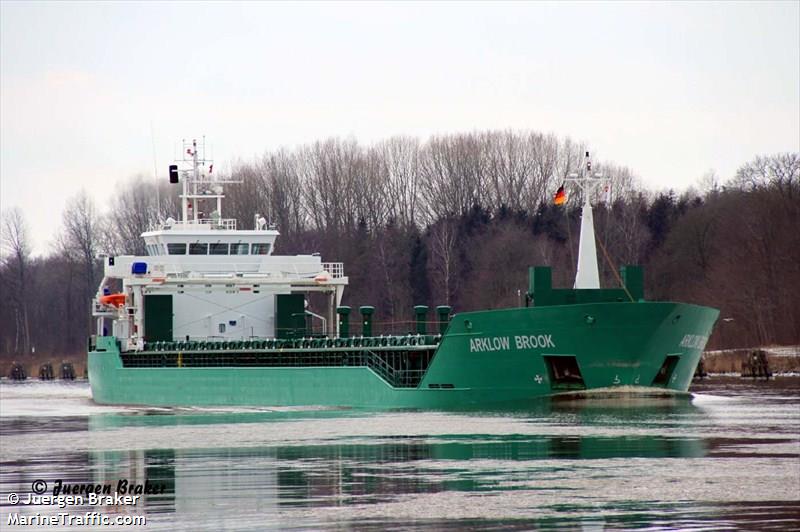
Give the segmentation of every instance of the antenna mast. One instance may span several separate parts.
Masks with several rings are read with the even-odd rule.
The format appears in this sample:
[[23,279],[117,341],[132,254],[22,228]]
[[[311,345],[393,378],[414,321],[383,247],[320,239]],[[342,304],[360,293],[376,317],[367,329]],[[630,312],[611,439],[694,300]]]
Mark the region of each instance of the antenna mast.
[[157,167],[156,148],[153,124],[151,120],[150,125],[154,167],[154,176],[156,192],[157,211],[157,218],[156,223],[160,224],[162,220],[161,212],[161,208],[159,187]]
[[[206,149],[204,136],[201,144],[195,139],[188,143],[185,139],[182,143],[182,155],[179,161],[190,168],[180,171],[182,186],[181,202],[182,214],[181,223],[191,225],[204,224],[229,229],[235,229],[235,219],[226,220],[222,218],[222,201],[224,197],[223,184],[234,183],[240,183],[241,180],[218,178],[214,177],[213,170],[213,161],[205,158]],[[201,201],[207,206],[210,200],[215,200],[216,209],[210,213],[200,211]]]

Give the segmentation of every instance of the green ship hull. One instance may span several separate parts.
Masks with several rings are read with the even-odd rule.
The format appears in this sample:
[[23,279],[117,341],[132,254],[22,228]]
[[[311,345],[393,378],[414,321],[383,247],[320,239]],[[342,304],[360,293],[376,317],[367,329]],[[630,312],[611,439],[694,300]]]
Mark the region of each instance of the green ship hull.
[[[292,346],[257,343],[226,346],[226,351],[201,352],[189,344],[165,351],[149,350],[132,354],[120,353],[116,337],[97,337],[88,355],[88,370],[94,401],[101,404],[185,406],[319,406],[383,408],[446,409],[523,405],[540,397],[584,391],[686,393],[718,313],[716,309],[681,303],[636,301],[565,304],[460,313],[454,317],[440,338],[392,337],[339,341],[326,347],[310,342],[298,342]],[[426,357],[425,365],[413,366]]]

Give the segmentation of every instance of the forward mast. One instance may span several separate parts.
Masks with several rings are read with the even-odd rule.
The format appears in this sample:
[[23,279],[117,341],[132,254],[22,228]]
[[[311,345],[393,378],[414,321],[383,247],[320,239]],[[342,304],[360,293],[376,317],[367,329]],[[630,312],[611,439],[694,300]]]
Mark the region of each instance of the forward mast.
[[593,213],[590,198],[602,185],[608,186],[610,180],[599,172],[592,173],[592,163],[589,152],[586,150],[582,168],[580,173],[570,173],[566,181],[574,183],[582,189],[583,201],[577,268],[573,289],[600,289],[600,282],[593,219]]

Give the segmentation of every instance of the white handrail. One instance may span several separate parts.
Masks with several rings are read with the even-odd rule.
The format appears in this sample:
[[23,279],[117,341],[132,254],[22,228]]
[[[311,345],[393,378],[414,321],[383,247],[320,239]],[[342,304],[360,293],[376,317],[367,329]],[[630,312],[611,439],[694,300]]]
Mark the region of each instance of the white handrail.
[[[190,273],[195,275],[199,278],[223,278],[227,276],[234,277],[238,274],[253,276],[293,278],[312,278],[319,274],[320,270],[309,265],[289,263],[270,263],[268,271],[253,271],[253,263],[230,263],[222,262],[213,264],[221,269],[217,271],[208,271],[200,272],[189,269],[193,265],[187,264],[183,265],[179,263],[163,263],[153,264],[150,277],[188,277]],[[331,278],[344,278],[344,271],[343,262],[336,263],[322,263],[320,268],[330,274]]]

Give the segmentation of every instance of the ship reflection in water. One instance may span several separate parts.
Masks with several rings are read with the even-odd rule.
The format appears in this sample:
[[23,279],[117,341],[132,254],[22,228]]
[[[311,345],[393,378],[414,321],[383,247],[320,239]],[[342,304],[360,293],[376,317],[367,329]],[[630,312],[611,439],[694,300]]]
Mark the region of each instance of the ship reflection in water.
[[88,401],[85,387],[73,386],[52,394],[54,385],[3,385],[0,493],[4,526],[9,513],[58,513],[64,509],[9,505],[9,493],[27,494],[34,479],[116,486],[120,480],[158,490],[143,494],[136,506],[102,505],[90,509],[104,513],[147,516],[146,530],[214,530],[279,528],[502,527],[600,530],[619,527],[785,529],[800,527],[800,409],[796,383],[791,387],[740,387],[732,397],[711,389],[693,398],[543,402],[523,411],[483,412],[370,412],[347,410],[228,410],[100,408]]

